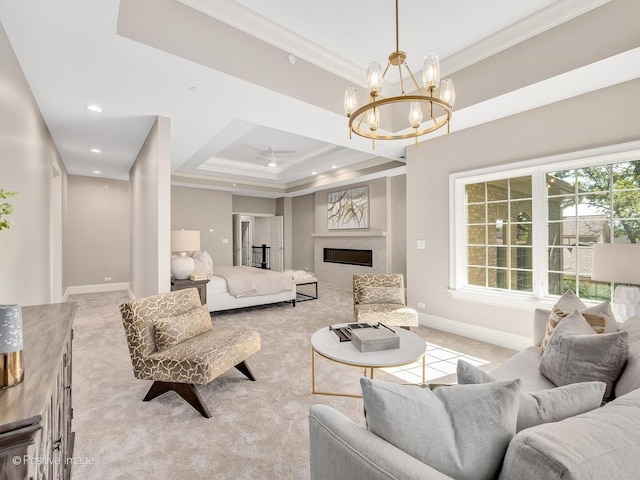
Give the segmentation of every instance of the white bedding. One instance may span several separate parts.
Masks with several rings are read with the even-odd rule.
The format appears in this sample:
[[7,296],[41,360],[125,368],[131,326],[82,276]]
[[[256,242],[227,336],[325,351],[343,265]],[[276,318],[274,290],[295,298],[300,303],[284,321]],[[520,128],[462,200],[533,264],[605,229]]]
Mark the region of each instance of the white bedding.
[[[208,276],[210,281],[207,285],[207,302],[210,312],[281,302],[292,302],[295,307],[296,291],[295,285],[290,274],[260,269],[253,267],[240,267],[218,266],[214,268],[215,275]],[[233,275],[234,270],[241,273],[239,282],[245,284],[244,292],[241,288],[237,295],[230,295],[227,279],[216,274]],[[256,278],[251,279],[241,278],[245,275]],[[247,290],[255,290],[254,294],[247,294]],[[274,277],[266,281],[265,277]]]

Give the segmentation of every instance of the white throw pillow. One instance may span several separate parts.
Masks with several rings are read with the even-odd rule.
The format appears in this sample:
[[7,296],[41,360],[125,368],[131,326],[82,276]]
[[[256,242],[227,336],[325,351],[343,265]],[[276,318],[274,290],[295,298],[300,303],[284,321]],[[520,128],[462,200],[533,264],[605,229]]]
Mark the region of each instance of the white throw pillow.
[[213,275],[213,263],[211,257],[206,250],[201,252],[194,253],[193,257],[196,264],[195,268],[194,273],[209,276]]
[[[585,382],[534,392],[521,392],[516,432],[541,424],[559,421],[598,408],[602,402],[606,387],[604,382],[594,381],[592,382]],[[487,373],[468,363],[463,360],[458,360],[457,369],[458,384],[478,384],[495,382],[496,380]]]
[[495,479],[499,473],[507,447],[515,432],[519,400],[520,380],[476,385],[455,385],[431,390],[411,385],[399,385],[361,377],[361,384],[368,428],[373,433],[422,462],[451,477],[460,480]]
[[620,327],[620,331],[628,331],[628,336],[629,352],[627,357],[627,361],[624,369],[617,381],[615,387],[615,392],[616,398],[640,387],[640,317],[635,316],[627,319]]

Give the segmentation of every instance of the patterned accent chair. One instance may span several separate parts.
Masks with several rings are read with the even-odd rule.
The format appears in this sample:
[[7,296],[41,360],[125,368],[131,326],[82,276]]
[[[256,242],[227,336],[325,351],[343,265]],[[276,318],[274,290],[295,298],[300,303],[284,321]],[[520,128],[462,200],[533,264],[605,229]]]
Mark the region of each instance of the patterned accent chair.
[[169,391],[173,390],[205,417],[210,419],[211,415],[196,389],[196,385],[205,385],[233,367],[255,382],[255,378],[246,362],[251,355],[260,350],[261,345],[259,333],[247,330],[214,328],[206,305],[202,305],[196,287],[133,300],[119,305],[129,348],[135,378],[154,381],[143,401],[148,401]]
[[353,274],[353,283],[354,314],[356,322],[375,323],[379,322],[389,326],[397,326],[409,329],[412,326],[418,326],[418,315],[415,310],[406,306],[403,274],[384,274]]

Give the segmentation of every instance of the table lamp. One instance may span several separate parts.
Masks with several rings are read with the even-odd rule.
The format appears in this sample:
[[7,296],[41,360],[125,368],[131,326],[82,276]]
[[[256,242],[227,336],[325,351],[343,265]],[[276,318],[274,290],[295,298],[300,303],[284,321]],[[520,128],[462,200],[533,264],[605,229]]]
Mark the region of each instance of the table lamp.
[[22,319],[22,313],[20,305],[0,305],[0,388],[10,387],[22,382],[24,378],[23,364],[22,359],[23,342]]
[[171,232],[171,251],[179,254],[173,257],[171,263],[171,270],[172,274],[175,279],[187,279],[195,268],[195,262],[193,258],[187,255],[187,251],[200,251],[200,231],[179,230]]
[[640,244],[594,244],[593,253],[591,279],[595,281],[613,282],[618,284],[615,289],[612,304],[612,309],[617,319],[622,321],[631,316],[640,315],[640,267]]

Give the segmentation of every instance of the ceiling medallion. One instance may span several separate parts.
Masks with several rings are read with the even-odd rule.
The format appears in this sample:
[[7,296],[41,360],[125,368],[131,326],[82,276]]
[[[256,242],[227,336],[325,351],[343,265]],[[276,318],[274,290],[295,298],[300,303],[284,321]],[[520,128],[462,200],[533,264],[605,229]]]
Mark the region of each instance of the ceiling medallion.
[[[434,93],[440,81],[440,69],[438,55],[431,54],[424,58],[424,67],[422,73],[422,88],[417,82],[406,61],[406,53],[399,50],[398,0],[395,0],[396,33],[396,50],[389,55],[389,61],[383,73],[380,63],[372,61],[367,68],[367,86],[369,90],[369,103],[359,108],[355,87],[348,87],[345,92],[344,105],[345,113],[349,119],[350,139],[352,133],[372,140],[374,150],[376,140],[394,140],[415,138],[417,147],[417,138],[446,126],[449,134],[449,125],[455,100],[455,92],[451,78],[443,79],[436,97]],[[408,126],[402,131],[390,132],[381,128],[381,110],[385,110],[385,119],[391,124],[391,110],[394,105],[409,103]],[[382,97],[381,92],[385,77],[390,68],[397,67],[400,80],[401,94],[396,96]],[[405,75],[409,78],[416,89],[409,94],[405,93]],[[425,111],[428,118],[423,122]]]

